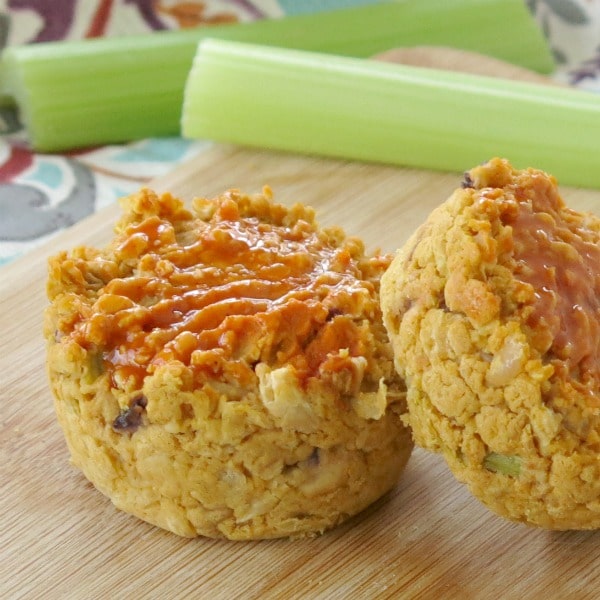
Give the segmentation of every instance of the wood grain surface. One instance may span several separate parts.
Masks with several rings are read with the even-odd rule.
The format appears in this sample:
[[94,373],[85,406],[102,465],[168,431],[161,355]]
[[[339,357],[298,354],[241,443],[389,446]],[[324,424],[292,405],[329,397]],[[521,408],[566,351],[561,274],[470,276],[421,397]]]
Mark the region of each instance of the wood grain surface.
[[[118,209],[112,206],[59,235],[46,246],[0,270],[0,332],[2,348],[0,360],[0,598],[206,598],[210,599],[307,598],[337,599],[404,598],[580,599],[600,597],[600,532],[549,532],[509,523],[486,511],[449,473],[441,458],[416,449],[398,488],[350,522],[316,539],[239,542],[179,538],[118,511],[69,464],[67,450],[55,418],[45,373],[41,323],[45,300],[46,260],[51,253],[80,244],[102,244],[108,241]],[[188,200],[197,195],[211,196],[233,186],[252,193],[268,183],[275,191],[275,199],[289,205],[297,200],[315,206],[322,224],[341,224],[349,233],[361,235],[369,245],[391,251],[399,247],[434,206],[443,201],[460,182],[460,174],[444,174],[252,151],[216,145],[198,159],[152,184],[159,191],[169,190]],[[600,210],[600,192],[565,189],[562,194],[573,207]]]

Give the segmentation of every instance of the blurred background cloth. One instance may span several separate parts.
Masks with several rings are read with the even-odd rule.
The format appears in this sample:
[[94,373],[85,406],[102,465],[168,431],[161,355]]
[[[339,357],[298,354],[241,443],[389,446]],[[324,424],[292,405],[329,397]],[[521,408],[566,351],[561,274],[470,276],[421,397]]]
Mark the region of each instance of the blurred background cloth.
[[[210,146],[208,142],[184,140],[176,137],[148,139],[121,145],[113,145],[62,154],[33,153],[13,111],[0,108],[0,265],[11,261],[70,225],[142,186],[150,180],[166,173]],[[369,0],[212,0],[199,1],[155,0],[0,0],[0,47],[47,41],[125,35],[247,21],[368,4]],[[600,0],[527,0],[527,5],[547,37],[557,63],[556,79],[600,94]]]

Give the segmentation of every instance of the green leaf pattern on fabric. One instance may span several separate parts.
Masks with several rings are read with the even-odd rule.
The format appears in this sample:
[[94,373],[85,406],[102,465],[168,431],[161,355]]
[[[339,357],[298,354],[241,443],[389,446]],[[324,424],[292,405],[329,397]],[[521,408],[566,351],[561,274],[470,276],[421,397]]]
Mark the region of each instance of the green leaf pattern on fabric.
[[583,25],[589,23],[590,19],[583,7],[574,0],[545,0],[545,2],[552,11],[555,14],[563,20],[572,25]]

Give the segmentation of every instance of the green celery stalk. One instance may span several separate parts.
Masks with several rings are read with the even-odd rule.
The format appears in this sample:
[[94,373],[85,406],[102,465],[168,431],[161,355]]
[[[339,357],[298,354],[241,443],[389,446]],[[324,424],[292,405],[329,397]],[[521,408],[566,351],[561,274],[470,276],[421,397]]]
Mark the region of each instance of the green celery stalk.
[[218,40],[207,40],[201,43],[186,86],[182,122],[183,136],[191,138],[205,138],[251,146],[448,171],[463,171],[494,156],[503,156],[520,167],[533,166],[547,170],[567,184],[600,188],[600,96],[568,88],[512,81],[453,72]]
[[396,47],[422,44],[451,46],[480,52],[542,72],[550,72],[554,66],[546,42],[521,0],[400,0],[355,8],[246,23],[118,38],[35,44],[5,49],[0,66],[0,95],[14,96],[34,147],[39,150],[50,151],[178,133],[184,86],[199,40],[211,37],[359,57],[365,57]]

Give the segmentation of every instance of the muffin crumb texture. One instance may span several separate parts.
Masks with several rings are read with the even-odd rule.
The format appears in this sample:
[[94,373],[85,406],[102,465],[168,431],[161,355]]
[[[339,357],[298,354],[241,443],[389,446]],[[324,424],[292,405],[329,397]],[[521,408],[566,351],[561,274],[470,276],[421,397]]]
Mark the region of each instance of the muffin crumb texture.
[[214,199],[195,199],[190,210],[170,194],[159,195],[147,189],[123,199],[123,215],[115,228],[115,239],[104,249],[79,247],[50,259],[47,290],[50,301],[45,316],[49,374],[57,416],[76,467],[119,508],[180,535],[249,539],[314,535],[334,526],[367,507],[395,485],[413,449],[410,433],[399,416],[406,410],[404,384],[394,369],[391,348],[382,320],[379,302],[379,282],[392,257],[366,254],[361,240],[347,237],[340,228],[319,228],[312,209],[299,204],[289,208],[274,202],[269,187],[259,194],[247,195],[233,189]]
[[406,380],[409,411],[405,418],[412,428],[416,444],[443,454],[455,476],[468,485],[472,493],[496,513],[512,520],[552,529],[591,529],[600,527],[600,218],[566,208],[552,176],[535,169],[516,170],[506,160],[495,159],[468,172],[461,187],[427,219],[396,255],[381,284],[383,317],[392,342],[398,371]]

